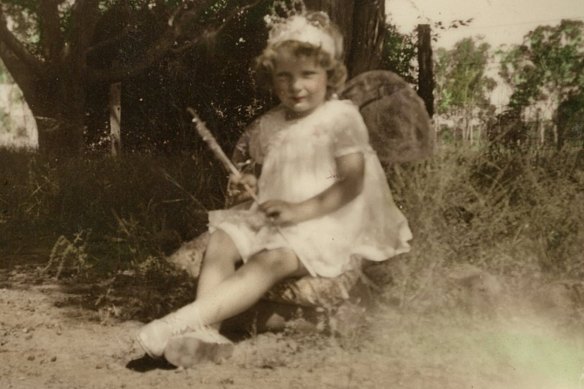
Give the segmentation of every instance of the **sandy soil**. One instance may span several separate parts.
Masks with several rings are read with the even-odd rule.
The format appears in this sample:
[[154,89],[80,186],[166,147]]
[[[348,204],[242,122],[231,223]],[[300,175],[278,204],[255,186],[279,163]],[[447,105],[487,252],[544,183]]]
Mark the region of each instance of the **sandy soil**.
[[119,321],[100,312],[85,308],[79,298],[79,292],[63,285],[35,278],[26,268],[7,268],[0,271],[0,388],[149,388],[159,387],[178,388],[368,388],[508,388],[583,389],[584,344],[582,335],[564,326],[559,321],[515,307],[495,316],[475,316],[461,310],[423,315],[399,312],[390,308],[370,312],[367,328],[341,338],[311,333],[264,333],[239,342],[232,357],[221,364],[205,363],[194,369],[176,369],[169,365],[146,358],[133,340],[133,336],[142,323],[135,321]]

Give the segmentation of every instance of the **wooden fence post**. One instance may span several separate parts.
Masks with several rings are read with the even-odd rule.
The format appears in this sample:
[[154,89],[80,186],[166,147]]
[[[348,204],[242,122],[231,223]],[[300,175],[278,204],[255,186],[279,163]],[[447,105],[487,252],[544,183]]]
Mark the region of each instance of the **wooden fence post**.
[[418,62],[419,66],[418,81],[418,93],[425,103],[428,114],[432,117],[434,113],[434,98],[433,96],[434,82],[432,54],[431,39],[431,29],[429,24],[420,24],[417,29],[418,37]]
[[110,134],[111,154],[118,157],[121,153],[121,81],[110,85],[109,98],[110,124]]

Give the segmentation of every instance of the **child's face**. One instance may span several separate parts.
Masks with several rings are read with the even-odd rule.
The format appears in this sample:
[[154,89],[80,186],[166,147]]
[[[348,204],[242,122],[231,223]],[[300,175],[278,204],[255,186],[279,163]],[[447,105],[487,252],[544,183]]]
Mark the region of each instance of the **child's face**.
[[319,106],[325,102],[327,90],[327,71],[315,61],[314,58],[303,56],[298,57],[287,53],[282,53],[276,58],[273,77],[274,87],[274,91],[281,102],[289,111],[293,116],[298,117],[306,116],[315,110]]

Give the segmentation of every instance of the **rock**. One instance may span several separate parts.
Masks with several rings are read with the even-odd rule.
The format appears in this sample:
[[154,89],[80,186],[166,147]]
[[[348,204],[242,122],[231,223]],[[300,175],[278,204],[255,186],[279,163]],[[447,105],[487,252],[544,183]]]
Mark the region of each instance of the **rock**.
[[[330,307],[337,305],[349,299],[351,292],[359,283],[363,276],[360,270],[346,272],[335,278],[324,278],[307,276],[297,279],[286,280],[280,283],[267,293],[264,299],[272,302],[311,307],[321,306]],[[185,243],[173,254],[165,259],[176,268],[186,272],[193,278],[198,278],[204,254],[210,234],[206,232],[194,239]]]
[[297,279],[287,280],[278,284],[267,293],[265,299],[278,303],[293,304],[302,306],[315,307],[319,306],[326,307],[332,307],[350,299],[351,292],[359,282],[361,275],[360,271],[348,271],[335,278],[324,278],[307,276]]
[[183,243],[177,251],[165,259],[177,269],[187,272],[191,277],[196,278],[199,276],[200,269],[207,244],[209,240],[210,234],[207,231],[193,240]]
[[277,313],[273,313],[273,314],[269,316],[265,323],[266,327],[273,331],[280,331],[285,329],[287,321],[284,317]]
[[307,334],[319,332],[319,330],[316,324],[311,322],[306,319],[301,317],[301,318],[289,320],[290,321],[285,322],[285,329],[287,329],[297,333],[302,333]]
[[[221,330],[233,337],[237,337],[241,334],[258,333],[269,331],[281,331],[287,329],[293,329],[305,332],[312,332],[324,330],[328,327],[332,332],[341,335],[349,334],[353,330],[352,323],[340,317],[350,310],[343,307],[351,301],[366,299],[371,295],[370,291],[371,283],[366,281],[366,276],[359,270],[346,272],[335,278],[324,278],[307,276],[297,279],[286,280],[274,286],[255,307],[233,318],[224,321]],[[193,240],[184,244],[173,254],[166,258],[168,262],[178,269],[186,272],[195,279],[199,276],[201,265],[210,234],[206,232]],[[336,318],[332,317],[335,312],[339,312],[340,316]],[[302,323],[296,320],[302,316]],[[317,309],[321,309],[321,313],[316,313]]]

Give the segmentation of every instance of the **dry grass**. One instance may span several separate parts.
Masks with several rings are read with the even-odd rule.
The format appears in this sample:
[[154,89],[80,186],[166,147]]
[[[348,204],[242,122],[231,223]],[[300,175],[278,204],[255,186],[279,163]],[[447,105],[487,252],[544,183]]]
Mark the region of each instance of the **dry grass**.
[[[320,368],[345,366],[343,382],[349,387],[430,388],[579,388],[584,364],[584,340],[582,336],[584,247],[584,159],[582,150],[540,150],[514,151],[464,150],[445,147],[430,161],[391,168],[387,173],[397,202],[409,219],[415,236],[412,252],[375,268],[372,275],[380,287],[375,310],[369,312],[366,325],[340,339],[331,336],[291,334],[277,342],[286,352],[268,352],[273,342],[262,353],[261,336],[252,347],[260,353],[241,351],[244,363],[272,368],[291,365],[309,372],[309,363]],[[114,317],[146,319],[156,317],[188,300],[192,285],[163,264],[159,257],[205,228],[203,207],[221,206],[223,175],[199,161],[183,158],[167,159],[130,156],[120,161],[90,160],[56,166],[39,161],[36,156],[0,152],[0,172],[5,179],[0,194],[0,240],[10,252],[36,241],[39,236],[47,236],[47,258],[53,246],[56,270],[65,280],[101,280],[99,292],[93,295],[93,307],[103,310],[114,306]],[[57,267],[69,263],[72,271]],[[76,263],[75,252],[82,256]]]
[[561,153],[550,150],[492,152],[444,149],[433,160],[410,166],[397,167],[388,173],[396,199],[409,219],[415,236],[412,252],[385,266],[391,275],[369,329],[370,339],[363,352],[380,354],[388,366],[401,366],[397,376],[408,377],[405,383],[389,377],[390,387],[425,388],[578,388],[584,386],[584,339],[581,325],[584,311],[582,272],[584,239],[584,162],[582,150],[565,150]]

